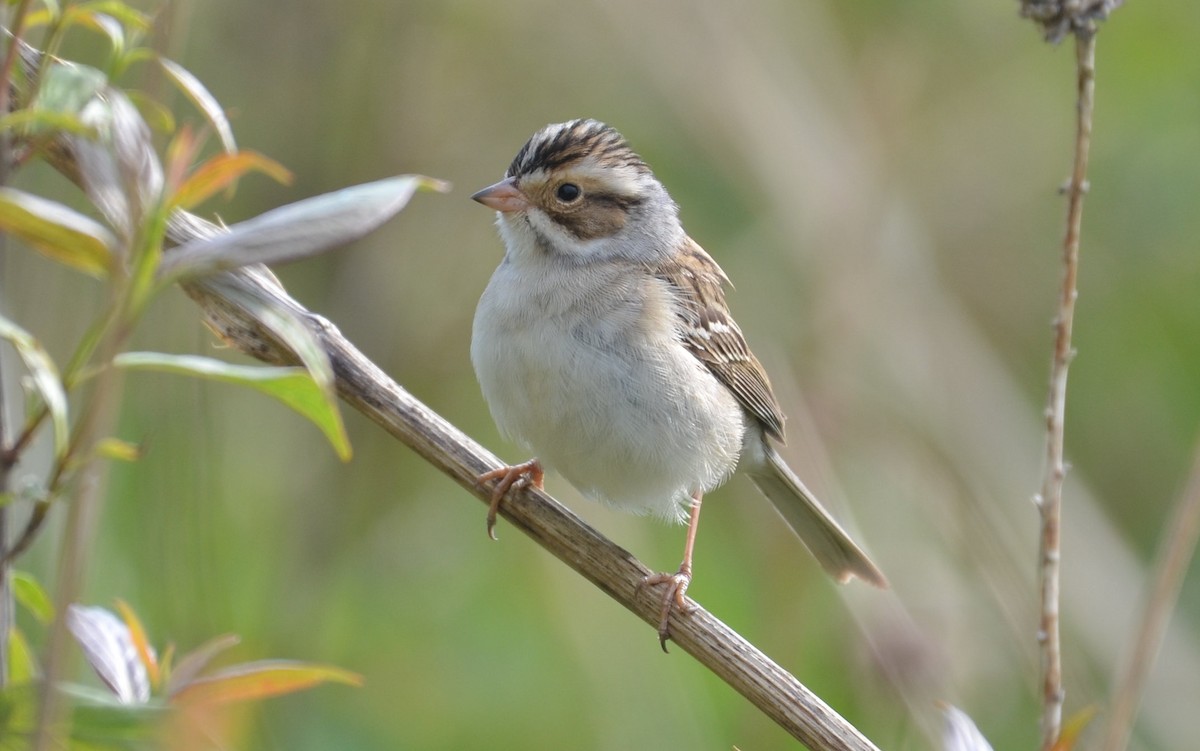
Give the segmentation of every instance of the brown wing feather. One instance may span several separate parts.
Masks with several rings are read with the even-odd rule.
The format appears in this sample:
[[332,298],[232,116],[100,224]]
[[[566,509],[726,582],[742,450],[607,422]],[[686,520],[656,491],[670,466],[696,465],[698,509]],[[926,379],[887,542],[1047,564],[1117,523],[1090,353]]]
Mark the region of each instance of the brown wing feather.
[[724,384],[731,390],[745,409],[761,423],[768,434],[782,441],[784,437],[784,416],[775,397],[764,369],[750,350],[739,327],[727,311],[722,283],[729,280],[714,260],[697,244],[689,238],[676,263],[658,265],[653,271],[677,292],[679,303],[678,311],[683,323],[683,343]]

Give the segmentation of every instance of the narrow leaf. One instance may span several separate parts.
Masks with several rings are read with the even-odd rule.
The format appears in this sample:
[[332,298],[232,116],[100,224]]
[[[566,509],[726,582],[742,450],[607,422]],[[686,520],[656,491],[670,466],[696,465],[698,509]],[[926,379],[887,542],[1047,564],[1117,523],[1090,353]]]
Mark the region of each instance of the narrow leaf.
[[444,184],[422,176],[406,175],[356,186],[293,203],[232,226],[229,231],[210,238],[198,239],[179,246],[165,257],[161,269],[161,279],[166,282],[224,271],[255,263],[267,264],[290,261],[319,254],[351,242],[369,233],[400,211],[418,188],[443,189]]
[[134,104],[124,93],[116,89],[109,89],[104,92],[104,97],[107,101],[109,118],[108,138],[125,186],[134,192],[138,200],[138,214],[133,218],[140,222],[161,198],[163,183],[162,167],[155,149],[150,129]]
[[89,2],[85,2],[73,7],[93,13],[102,13],[116,18],[125,27],[144,32],[152,28],[150,17],[136,9],[126,2],[119,0],[93,0]]
[[82,648],[86,659],[100,678],[122,704],[144,704],[150,699],[150,685],[145,667],[139,657],[137,649],[128,627],[109,611],[103,608],[71,605],[67,613],[67,626]]
[[222,153],[208,160],[187,178],[173,197],[174,205],[187,209],[193,208],[213,195],[231,185],[243,175],[251,171],[263,172],[283,184],[290,184],[293,175],[279,163],[261,154],[251,151],[242,151],[234,153]]
[[0,187],[0,230],[13,234],[50,258],[97,277],[106,275],[112,264],[112,249],[117,241],[107,229],[93,220],[61,204],[10,187]]
[[151,687],[158,686],[160,675],[157,654],[149,642],[143,625],[133,609],[123,600],[118,599],[116,604],[141,662],[147,671]]
[[360,675],[336,667],[279,660],[266,660],[235,666],[196,680],[175,694],[173,701],[189,705],[233,703],[267,698],[304,690],[328,681],[361,687],[363,681]]
[[147,93],[139,90],[127,90],[126,94],[137,108],[143,118],[153,131],[163,134],[169,134],[174,132],[176,126],[174,117],[169,108]]
[[64,19],[65,23],[72,25],[79,25],[99,32],[108,38],[112,49],[115,54],[119,55],[123,52],[125,45],[125,30],[121,23],[113,16],[100,12],[93,8],[89,8],[84,5],[70,6]]
[[31,108],[63,113],[78,114],[107,84],[107,78],[101,70],[84,65],[56,60],[50,64],[44,75]]
[[52,359],[36,339],[8,319],[0,315],[0,338],[9,341],[17,351],[32,377],[34,385],[50,414],[54,430],[55,456],[59,458],[65,455],[68,443],[69,433],[67,410],[67,398],[57,369]]
[[48,624],[54,620],[54,605],[45,591],[33,576],[25,572],[14,570],[11,575],[11,584],[14,598],[19,603],[41,624]]
[[0,117],[0,131],[15,131],[30,134],[34,134],[52,131],[92,138],[96,136],[96,130],[81,121],[76,113],[31,108],[18,110]]
[[[22,630],[14,626],[9,630],[8,651],[9,685],[18,686],[32,683],[40,677],[40,669],[33,651]],[[0,725],[1,730],[4,725]]]
[[1093,720],[1097,713],[1097,708],[1093,705],[1089,705],[1071,715],[1064,723],[1058,738],[1052,747],[1052,751],[1072,751],[1083,732]]
[[114,437],[109,437],[99,441],[96,450],[99,455],[112,460],[127,462],[137,462],[142,456],[142,450],[140,446]]
[[[26,17],[25,26],[28,29],[38,28],[48,24],[59,17],[59,12],[56,8],[52,11],[47,8],[42,9],[30,12]],[[11,5],[13,3],[7,2]]]
[[168,75],[176,85],[193,103],[213,126],[226,152],[232,153],[237,151],[232,129],[222,107],[200,80],[182,66],[169,59],[160,57],[159,62]]
[[129,203],[116,161],[110,149],[99,141],[100,118],[93,107],[84,123],[98,133],[95,137],[70,136],[66,139],[70,150],[74,155],[84,190],[92,204],[98,209],[108,223],[124,238],[129,239],[135,231]]
[[251,387],[277,399],[307,418],[319,427],[344,461],[349,459],[351,451],[339,411],[305,369],[300,367],[269,367],[236,365],[207,357],[146,352],[122,353],[114,361],[119,367],[177,373]]
[[[333,369],[327,353],[314,330],[307,324],[306,311],[296,309],[278,281],[264,265],[246,268],[244,275],[219,275],[202,280],[200,284],[210,287],[224,299],[242,309],[245,315],[259,322],[275,337],[295,354],[321,389],[331,409],[337,410],[338,406]],[[253,284],[259,280],[265,281],[265,285]]]
[[210,663],[218,655],[237,645],[240,641],[239,636],[232,634],[225,634],[213,638],[182,657],[177,665],[171,672],[168,680],[167,691],[168,695],[172,696],[193,681]]
[[120,90],[107,88],[87,102],[80,112],[81,122],[97,130],[95,139],[72,137],[68,141],[89,199],[101,212],[112,227],[125,238],[130,238],[148,214],[160,201],[163,183],[162,168],[154,148],[149,127],[130,99]]

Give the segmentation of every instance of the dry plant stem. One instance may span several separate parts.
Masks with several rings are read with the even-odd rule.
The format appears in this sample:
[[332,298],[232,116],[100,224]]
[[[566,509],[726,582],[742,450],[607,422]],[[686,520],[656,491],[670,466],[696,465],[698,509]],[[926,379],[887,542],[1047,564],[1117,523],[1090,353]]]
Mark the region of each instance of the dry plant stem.
[[[210,326],[230,344],[264,361],[294,365],[295,357],[237,300],[247,294],[299,315],[315,331],[332,361],[340,396],[487,505],[491,490],[475,485],[478,475],[501,466],[497,458],[400,387],[342,336],[332,324],[300,307],[262,267],[250,267],[185,285],[185,290],[203,309]],[[797,680],[731,629],[695,604],[689,615],[672,617],[670,634],[678,646],[705,665],[801,742],[815,751],[876,749],[874,745]],[[658,626],[661,602],[657,592],[637,586],[651,571],[627,552],[599,534],[545,493],[531,487],[502,504],[501,516],[650,625]],[[187,215],[180,215],[169,232],[174,243],[216,231],[212,225]]]
[[[98,375],[73,434],[70,453],[78,456],[87,464],[80,472],[75,496],[69,501],[55,590],[55,612],[59,614],[51,629],[40,692],[39,715],[32,748],[36,751],[64,748],[65,740],[60,737],[67,705],[59,687],[69,671],[72,639],[63,616],[72,603],[76,602],[82,589],[86,564],[91,560],[91,548],[98,522],[108,463],[93,456],[96,437],[110,434],[117,413],[121,376],[118,368],[106,367]],[[101,345],[99,362],[111,362],[127,337],[116,333]]]
[[[10,678],[9,647],[11,630],[14,620],[10,565],[8,561],[9,528],[10,512],[7,504],[0,506],[0,689],[8,686]],[[11,491],[11,473],[20,452],[14,441],[14,427],[17,423],[7,409],[3,365],[0,360],[0,496]],[[4,59],[0,66],[0,112],[7,112],[9,108],[10,87],[8,83],[17,57],[18,46],[11,38],[5,46]],[[11,158],[10,139],[7,133],[0,133],[0,186],[7,185],[9,174],[8,166]],[[19,30],[30,5],[27,0],[18,5],[16,23],[9,25],[10,18],[6,11],[3,16],[5,27]],[[0,238],[0,276],[1,280],[7,249],[7,235]]]
[[1064,455],[1064,430],[1068,367],[1073,356],[1072,339],[1083,197],[1087,189],[1086,176],[1091,133],[1094,86],[1094,34],[1077,33],[1076,38],[1077,70],[1077,124],[1073,171],[1066,191],[1068,198],[1067,228],[1063,244],[1063,274],[1057,314],[1047,410],[1046,468],[1042,488],[1037,500],[1041,518],[1040,573],[1041,610],[1038,638],[1041,648],[1041,664],[1043,705],[1041,721],[1042,750],[1050,751],[1060,735],[1065,692],[1062,683],[1059,613],[1060,589],[1060,538],[1062,491],[1066,470]]
[[[10,630],[13,624],[13,601],[10,576],[10,565],[4,562],[7,556],[9,508],[7,504],[0,506],[0,690],[8,685],[10,677],[10,667],[8,658]],[[0,358],[0,496],[11,490],[11,472],[17,456],[9,450],[12,439],[12,420],[6,404],[3,362]],[[4,238],[0,238],[0,269],[3,265],[3,259],[6,243]]]
[[1200,446],[1198,446],[1187,486],[1166,531],[1156,564],[1151,588],[1134,643],[1122,663],[1115,681],[1115,694],[1101,751],[1121,751],[1127,748],[1134,721],[1148,676],[1155,662],[1172,612],[1177,602],[1181,586],[1200,537]]

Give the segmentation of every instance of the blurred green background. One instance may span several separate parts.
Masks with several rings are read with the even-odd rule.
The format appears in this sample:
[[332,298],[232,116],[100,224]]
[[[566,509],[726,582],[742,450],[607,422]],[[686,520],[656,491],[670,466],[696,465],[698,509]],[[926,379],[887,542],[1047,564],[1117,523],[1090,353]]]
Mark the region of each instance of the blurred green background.
[[[1011,0],[894,2],[672,0],[668,2],[210,0],[173,3],[161,20],[165,51],[200,77],[231,114],[240,144],[277,158],[297,174],[290,188],[250,177],[231,203],[215,202],[203,212],[233,222],[302,197],[401,172],[425,173],[454,183],[450,195],[423,194],[382,231],[331,256],[276,270],[295,298],[327,317],[412,393],[509,461],[527,458],[499,439],[475,383],[467,353],[474,305],[502,251],[490,214],[466,197],[499,177],[522,142],[544,123],[591,115],[617,126],[655,169],[681,206],[684,224],[738,284],[729,299],[790,414],[788,459],[862,539],[893,582],[891,593],[831,585],[749,484],[740,478],[709,498],[698,544],[694,597],[782,664],[885,749],[932,748],[942,699],[970,713],[996,748],[1032,748],[1037,739],[1036,514],[1029,500],[1040,485],[1044,405],[1065,202],[1055,193],[1069,171],[1074,109],[1073,45],[1047,46]],[[287,657],[336,664],[365,674],[365,688],[325,687],[241,713],[230,747],[261,749],[760,749],[790,747],[788,736],[678,650],[664,657],[651,630],[502,522],[497,544],[484,536],[484,506],[356,414],[346,413],[356,456],[341,465],[315,429],[277,404],[245,391],[166,376],[131,374],[120,434],[147,447],[140,464],[115,467],[86,592],[90,604],[125,598],[142,614],[154,639],[188,648],[221,631],[243,636],[234,658]],[[1099,34],[1096,120],[1068,412],[1063,617],[1068,714],[1104,701],[1138,613],[1157,542],[1189,472],[1200,422],[1200,121],[1200,15],[1186,3],[1130,3]],[[1194,742],[1200,687],[1200,582],[1191,577],[1151,681],[1134,749],[1182,749]],[[10,252],[0,270],[3,309],[65,359],[93,308],[97,287],[33,254]],[[684,530],[598,508],[552,476],[547,488],[652,568],[675,568]],[[154,306],[135,346],[245,359],[216,349],[189,300],[173,291]],[[52,582],[57,538],[51,529],[22,565]],[[23,185],[69,196],[53,176],[32,174]]]

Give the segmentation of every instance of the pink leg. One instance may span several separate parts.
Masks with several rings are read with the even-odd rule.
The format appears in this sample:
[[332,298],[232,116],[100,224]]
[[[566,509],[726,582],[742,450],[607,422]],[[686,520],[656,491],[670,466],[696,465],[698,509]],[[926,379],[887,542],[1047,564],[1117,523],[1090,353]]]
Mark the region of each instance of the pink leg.
[[661,615],[658,632],[663,652],[667,651],[666,642],[670,637],[669,621],[672,611],[676,609],[685,614],[691,611],[693,607],[686,602],[686,591],[692,579],[693,554],[703,494],[698,490],[693,496],[690,519],[687,532],[683,560],[677,572],[673,574],[663,573],[648,576],[639,584],[639,588],[647,585],[668,584],[662,596]]

